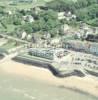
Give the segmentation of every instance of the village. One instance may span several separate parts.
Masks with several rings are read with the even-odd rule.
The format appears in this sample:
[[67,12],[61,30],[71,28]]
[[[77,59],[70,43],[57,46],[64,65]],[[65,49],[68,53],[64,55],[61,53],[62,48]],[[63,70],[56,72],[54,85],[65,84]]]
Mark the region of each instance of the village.
[[98,100],[98,0],[0,0],[0,100]]
[[[46,39],[45,40],[41,40],[41,38],[39,43],[39,38],[37,41],[34,36],[33,38],[32,36],[32,42],[24,40],[25,37],[27,36],[26,33],[23,33],[22,39],[13,38],[13,37],[0,34],[0,41],[1,39],[0,46],[0,56],[3,60],[2,56],[5,57],[12,54],[11,59],[16,60],[17,62],[17,58],[21,61],[22,59],[22,64],[26,59],[27,63],[28,64],[29,64],[28,62],[30,61],[42,62],[43,64],[46,63],[51,64],[55,69],[59,71],[62,76],[67,76],[65,75],[73,72],[77,70],[79,71],[77,73],[79,74],[80,71],[80,76],[84,76],[88,74],[95,76],[98,76],[98,43],[94,42],[95,41],[96,41],[94,37],[93,42],[90,40],[86,40],[86,38],[90,35],[96,36],[97,38],[97,33],[96,35],[90,34],[88,34],[89,30],[86,30],[87,34],[87,36],[80,36],[78,32],[75,31],[76,34],[73,37],[73,39],[70,39],[70,35],[64,34],[66,35],[60,38],[53,38],[49,40],[46,35]],[[70,29],[68,30],[68,29],[64,32],[70,31]],[[66,39],[67,35],[69,38],[68,37],[66,41]],[[85,40],[80,40],[80,38],[83,39]],[[75,38],[74,37],[76,37],[77,34],[77,39]],[[90,28],[85,27],[88,29]],[[82,30],[83,32],[83,29]]]
[[[77,22],[77,17],[78,17],[77,13],[73,13],[73,11],[69,10],[58,11],[52,10],[50,6],[46,4],[41,4],[33,6],[27,9],[10,9],[10,7],[7,11],[6,8],[2,6],[1,7],[1,13],[0,28],[1,26],[0,35],[0,54],[1,59],[9,55],[14,55],[9,58],[12,59],[23,59],[27,60],[40,62],[44,63],[48,63],[51,65],[62,74],[67,74],[72,72],[77,71],[85,75],[88,73],[93,75],[98,76],[98,27],[92,26],[82,21]],[[30,2],[21,0],[16,2],[11,1],[8,5],[12,7],[17,6],[18,3],[23,4],[21,3],[29,4],[31,3],[36,4],[36,0],[33,2],[30,0]]]

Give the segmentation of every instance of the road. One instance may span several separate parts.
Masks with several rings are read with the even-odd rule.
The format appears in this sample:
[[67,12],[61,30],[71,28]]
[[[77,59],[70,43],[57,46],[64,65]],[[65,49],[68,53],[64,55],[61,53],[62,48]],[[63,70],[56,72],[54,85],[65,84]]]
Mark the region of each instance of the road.
[[30,43],[30,42],[16,38],[5,34],[0,34],[0,36],[1,36],[5,38],[17,41],[22,43],[26,43],[26,44]]

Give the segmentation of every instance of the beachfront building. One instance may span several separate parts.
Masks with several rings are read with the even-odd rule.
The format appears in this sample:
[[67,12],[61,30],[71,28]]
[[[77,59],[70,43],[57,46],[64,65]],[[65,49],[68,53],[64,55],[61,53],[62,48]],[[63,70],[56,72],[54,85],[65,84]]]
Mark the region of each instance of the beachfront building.
[[72,50],[81,52],[90,53],[96,55],[98,55],[98,43],[94,43],[85,41],[83,42],[84,41],[74,40],[69,40],[71,41],[67,41],[66,44],[65,42],[63,46],[67,49],[71,49]]
[[30,55],[42,58],[51,60],[55,60],[55,61],[63,57],[65,53],[65,50],[61,48],[62,49],[58,48],[60,49],[43,49],[39,48],[41,49],[35,49],[37,48],[34,49],[30,48],[28,52]]
[[65,48],[70,49],[77,51],[83,51],[87,52],[89,48],[89,44],[85,42],[85,43],[78,40],[77,41],[75,40],[69,40],[71,41],[67,41],[64,46]]

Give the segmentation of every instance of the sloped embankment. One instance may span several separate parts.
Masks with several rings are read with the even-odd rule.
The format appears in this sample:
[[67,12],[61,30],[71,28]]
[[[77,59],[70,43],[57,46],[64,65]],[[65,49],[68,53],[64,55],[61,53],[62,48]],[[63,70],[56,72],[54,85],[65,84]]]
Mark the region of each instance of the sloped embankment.
[[34,59],[32,61],[31,59],[20,56],[16,56],[18,57],[13,57],[15,58],[11,59],[17,62],[19,62],[25,64],[33,65],[37,67],[44,68],[46,68],[52,72],[52,74],[58,77],[66,77],[75,76],[84,77],[85,76],[81,71],[77,70],[73,70],[73,72],[72,72],[67,73],[69,72],[65,73],[67,72],[64,73],[60,72],[59,69],[54,68],[51,64],[51,62],[49,63],[50,62],[46,62]]

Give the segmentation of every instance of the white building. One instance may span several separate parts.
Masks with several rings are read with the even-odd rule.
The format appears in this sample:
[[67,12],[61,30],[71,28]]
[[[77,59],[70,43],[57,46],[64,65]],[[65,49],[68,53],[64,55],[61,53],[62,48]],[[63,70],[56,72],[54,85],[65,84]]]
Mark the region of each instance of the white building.
[[27,35],[28,34],[24,31],[22,34],[21,39],[25,39]]
[[31,23],[34,22],[34,18],[30,15],[26,15],[28,16],[23,16],[23,20],[27,21]]

